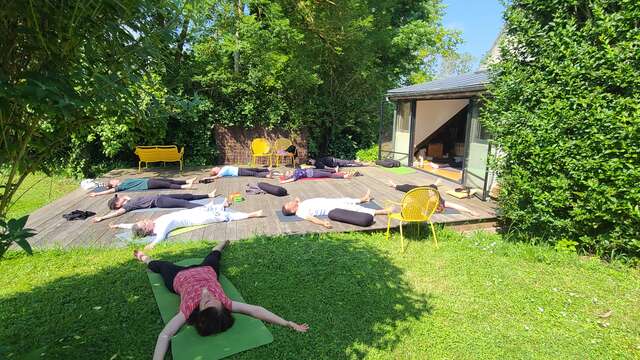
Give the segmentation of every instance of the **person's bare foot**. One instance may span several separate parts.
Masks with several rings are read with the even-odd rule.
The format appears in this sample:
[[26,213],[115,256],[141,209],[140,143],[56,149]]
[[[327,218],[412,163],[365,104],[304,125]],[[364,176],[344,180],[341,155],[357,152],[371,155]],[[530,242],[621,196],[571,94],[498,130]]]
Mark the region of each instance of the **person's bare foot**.
[[143,252],[136,249],[133,253],[134,256],[137,260],[146,264],[150,261],[150,257],[143,253]]
[[230,204],[228,200],[229,199],[225,197],[223,203],[223,207],[226,208],[230,206]]
[[368,188],[366,194],[362,197],[360,198],[360,202],[363,203],[365,203],[370,201],[374,198],[371,197],[371,190],[369,189]]
[[187,185],[192,186],[193,186],[193,185],[197,180],[197,176],[194,177],[186,180]]
[[216,196],[216,189],[212,189],[214,190],[210,193],[208,195],[209,198],[215,198]]
[[391,187],[395,188],[397,185],[396,183],[391,180],[388,180],[388,185]]

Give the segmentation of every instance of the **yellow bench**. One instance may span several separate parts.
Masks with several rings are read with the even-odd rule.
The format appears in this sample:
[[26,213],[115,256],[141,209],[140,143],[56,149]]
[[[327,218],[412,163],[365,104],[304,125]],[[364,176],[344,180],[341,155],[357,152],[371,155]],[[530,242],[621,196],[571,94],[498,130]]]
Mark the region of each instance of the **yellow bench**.
[[176,145],[161,145],[159,146],[136,146],[135,153],[139,158],[139,165],[138,172],[140,172],[142,163],[145,162],[145,168],[148,162],[180,162],[180,172],[182,172],[183,166],[184,147],[183,146],[179,153]]

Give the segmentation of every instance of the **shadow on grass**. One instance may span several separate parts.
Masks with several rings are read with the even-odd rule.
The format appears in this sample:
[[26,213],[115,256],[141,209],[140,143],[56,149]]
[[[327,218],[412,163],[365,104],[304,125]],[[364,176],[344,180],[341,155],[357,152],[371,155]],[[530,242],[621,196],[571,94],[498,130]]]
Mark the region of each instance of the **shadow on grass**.
[[[268,325],[275,339],[271,344],[234,356],[235,359],[315,359],[361,358],[374,348],[379,351],[392,350],[403,336],[410,336],[402,321],[424,317],[431,311],[427,295],[415,293],[403,279],[403,271],[392,264],[389,258],[377,248],[351,235],[324,234],[320,235],[277,237],[262,237],[235,243],[225,251],[222,263],[223,272],[232,280],[247,302],[261,305],[289,320],[309,323],[312,329],[306,334],[296,333],[289,329]],[[5,324],[0,336],[7,341],[4,356],[14,352],[13,358],[21,358],[30,351],[34,358],[41,358],[41,352],[48,358],[80,359],[89,358],[110,358],[116,354],[121,358],[150,358],[157,334],[163,326],[143,268],[132,260],[90,275],[66,278],[54,281],[27,293],[20,293],[2,300],[0,320]],[[163,254],[160,258],[175,261],[185,258],[205,256],[209,248],[199,244],[188,250]]]

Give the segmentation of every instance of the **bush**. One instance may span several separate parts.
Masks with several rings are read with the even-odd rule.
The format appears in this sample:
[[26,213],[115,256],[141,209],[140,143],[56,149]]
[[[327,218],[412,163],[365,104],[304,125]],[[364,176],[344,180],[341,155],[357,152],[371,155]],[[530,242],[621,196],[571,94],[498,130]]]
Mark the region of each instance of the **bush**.
[[356,158],[360,160],[360,161],[369,162],[373,162],[377,160],[378,160],[379,149],[378,145],[374,145],[366,149],[362,149],[357,151],[356,154]]
[[541,0],[514,0],[505,13],[506,33],[501,52],[501,62],[492,67],[493,78],[483,120],[506,155],[498,162],[502,188],[500,203],[505,222],[512,233],[562,246],[575,243],[578,251],[598,254],[604,258],[620,258],[637,262],[640,254],[640,138],[640,32],[637,26],[640,10],[640,2],[621,3],[604,0],[580,0],[569,2]]

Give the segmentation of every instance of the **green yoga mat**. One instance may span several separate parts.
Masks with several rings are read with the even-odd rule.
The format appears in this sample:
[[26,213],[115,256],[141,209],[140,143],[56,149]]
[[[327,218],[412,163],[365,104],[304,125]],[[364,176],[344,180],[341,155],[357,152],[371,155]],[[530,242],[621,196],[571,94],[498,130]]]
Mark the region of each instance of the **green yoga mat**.
[[[199,360],[220,359],[237,353],[268,344],[273,341],[273,336],[261,321],[246,315],[234,313],[233,316],[235,320],[234,325],[223,333],[205,337],[200,336],[192,326],[185,325],[171,340],[171,351],[173,360]],[[167,324],[179,310],[180,297],[172,293],[166,288],[160,275],[149,271],[148,275],[151,286],[163,320]],[[219,275],[219,281],[227,296],[234,301],[245,302],[241,294],[225,276]],[[201,263],[202,259],[186,259],[176,263],[180,265],[187,266]]]
[[399,175],[409,174],[414,173],[417,171],[413,168],[401,166],[403,167],[388,168],[384,167],[378,167],[385,171]]

